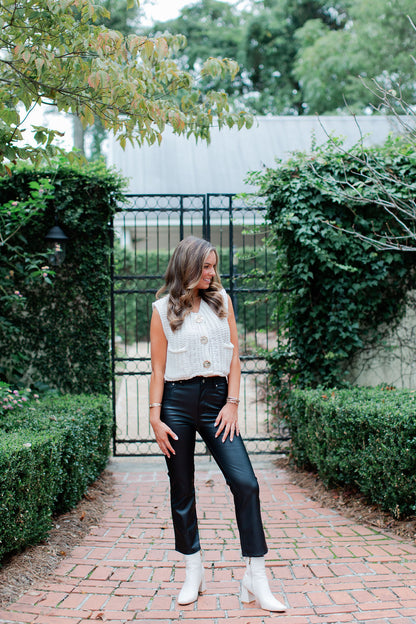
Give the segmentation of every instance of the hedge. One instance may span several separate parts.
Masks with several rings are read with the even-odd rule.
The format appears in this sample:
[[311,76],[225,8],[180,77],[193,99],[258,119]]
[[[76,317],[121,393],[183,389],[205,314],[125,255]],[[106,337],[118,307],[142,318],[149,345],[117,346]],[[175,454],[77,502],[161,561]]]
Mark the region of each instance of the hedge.
[[[311,154],[296,153],[288,160],[251,176],[248,181],[259,186],[257,201],[265,204],[271,233],[267,243],[276,251],[272,287],[277,299],[276,315],[279,345],[269,354],[271,384],[279,390],[287,388],[288,382],[306,388],[347,386],[351,383],[354,358],[372,347],[383,347],[383,343],[404,316],[410,290],[414,289],[416,270],[416,256],[396,249],[380,250],[352,232],[371,238],[387,231],[392,236],[401,237],[403,233],[396,220],[382,208],[386,193],[395,200],[397,206],[412,205],[416,180],[416,163],[413,151],[404,144],[389,143],[383,148],[370,148],[363,153],[358,145],[350,150],[334,147],[331,141],[326,145],[315,148]],[[381,193],[373,174],[375,170],[383,181],[385,172],[389,171],[389,179],[398,182]],[[367,188],[368,200],[357,203],[348,190]],[[409,216],[409,223],[401,216],[411,232],[415,224]]]
[[[110,292],[111,220],[121,199],[123,182],[119,175],[107,170],[100,164],[88,164],[79,171],[63,162],[53,166],[37,169],[15,169],[12,176],[0,178],[0,211],[12,200],[21,201],[30,197],[31,184],[46,178],[53,187],[52,196],[41,210],[32,212],[0,254],[0,293],[4,288],[11,296],[18,291],[24,302],[24,308],[6,304],[8,299],[2,301],[0,312],[0,378],[13,385],[40,389],[51,388],[67,394],[106,394],[110,392],[111,372],[109,353],[110,329]],[[66,259],[51,280],[29,279],[34,268],[20,265],[16,258],[16,248],[34,258],[46,251],[45,235],[55,223],[55,219],[68,237]]]
[[21,549],[25,546],[39,542],[47,535],[51,527],[52,517],[57,496],[62,483],[62,470],[60,466],[60,446],[57,437],[49,434],[37,434],[27,429],[17,432],[2,434],[0,440],[0,558],[6,554]]
[[316,390],[295,389],[288,396],[287,417],[290,430],[293,459],[298,466],[309,470],[314,469],[327,486],[339,485],[355,488],[364,494],[370,502],[377,504],[397,518],[416,514],[416,394],[411,391],[377,387],[334,390]]
[[73,508],[82,497],[89,485],[94,482],[106,466],[110,452],[110,441],[113,427],[111,405],[107,396],[76,395],[41,399],[34,407],[30,405],[8,413],[0,419],[0,558],[6,554],[38,542],[46,537],[51,527],[53,515]]

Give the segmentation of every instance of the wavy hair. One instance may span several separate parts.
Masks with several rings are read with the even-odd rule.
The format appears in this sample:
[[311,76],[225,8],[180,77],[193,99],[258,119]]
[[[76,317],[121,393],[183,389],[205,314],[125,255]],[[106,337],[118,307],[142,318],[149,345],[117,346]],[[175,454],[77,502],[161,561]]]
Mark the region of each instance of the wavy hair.
[[181,327],[187,315],[192,311],[193,303],[193,292],[201,278],[204,264],[209,254],[213,251],[216,257],[215,274],[208,288],[199,292],[201,297],[214,311],[219,318],[225,318],[227,313],[223,298],[219,291],[223,288],[218,271],[218,254],[215,248],[208,241],[192,236],[188,236],[177,245],[170,259],[165,275],[165,284],[156,294],[157,298],[167,290],[169,295],[167,311],[167,319],[173,332]]

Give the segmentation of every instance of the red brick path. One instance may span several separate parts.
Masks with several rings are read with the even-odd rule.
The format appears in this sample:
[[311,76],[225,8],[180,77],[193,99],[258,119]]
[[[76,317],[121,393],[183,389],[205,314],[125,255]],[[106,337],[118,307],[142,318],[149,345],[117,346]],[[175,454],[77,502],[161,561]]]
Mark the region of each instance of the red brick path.
[[231,621],[241,624],[332,624],[339,623],[382,624],[416,624],[416,544],[358,524],[308,499],[307,492],[292,484],[288,473],[273,466],[272,459],[253,457],[253,463],[260,483],[263,514],[269,545],[267,560],[271,587],[278,598],[286,602],[288,609],[285,614],[270,614],[257,608],[255,604],[243,605],[239,599],[239,582],[244,572],[230,493],[215,465],[197,457],[198,510],[208,586],[206,593],[194,604],[179,608],[175,600],[184,576],[184,568],[181,558],[173,549],[173,536],[170,520],[168,483],[163,461],[158,459],[113,460],[110,465],[118,484],[112,507],[103,519],[60,565],[53,580],[34,587],[8,608],[0,611],[0,623],[39,624],[91,624],[94,620],[117,624],[138,621],[154,624],[169,624],[180,621],[190,624],[225,624]]

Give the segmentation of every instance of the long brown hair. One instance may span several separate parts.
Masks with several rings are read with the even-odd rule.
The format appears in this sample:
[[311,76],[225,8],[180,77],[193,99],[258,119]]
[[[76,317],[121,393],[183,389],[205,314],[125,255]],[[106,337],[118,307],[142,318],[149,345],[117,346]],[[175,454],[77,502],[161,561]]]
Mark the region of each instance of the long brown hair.
[[208,288],[200,291],[200,296],[215,312],[221,318],[225,318],[227,313],[221,293],[222,286],[218,270],[218,255],[216,249],[208,241],[192,236],[188,236],[177,245],[170,259],[165,276],[165,284],[157,293],[157,298],[167,290],[169,294],[167,316],[172,331],[179,329],[182,325],[186,316],[192,311],[193,303],[193,291],[201,279],[204,264],[209,254],[213,251],[216,257],[215,274]]

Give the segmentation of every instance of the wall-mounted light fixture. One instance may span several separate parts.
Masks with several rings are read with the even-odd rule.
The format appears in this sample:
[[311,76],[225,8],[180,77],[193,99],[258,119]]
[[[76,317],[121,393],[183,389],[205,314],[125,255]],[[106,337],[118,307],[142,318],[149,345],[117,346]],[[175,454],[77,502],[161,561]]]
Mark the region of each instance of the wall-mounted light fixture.
[[68,238],[63,231],[59,226],[60,225],[55,224],[48,232],[45,238],[47,242],[48,250],[48,261],[51,266],[57,267],[61,266],[65,258],[66,252],[66,242]]

